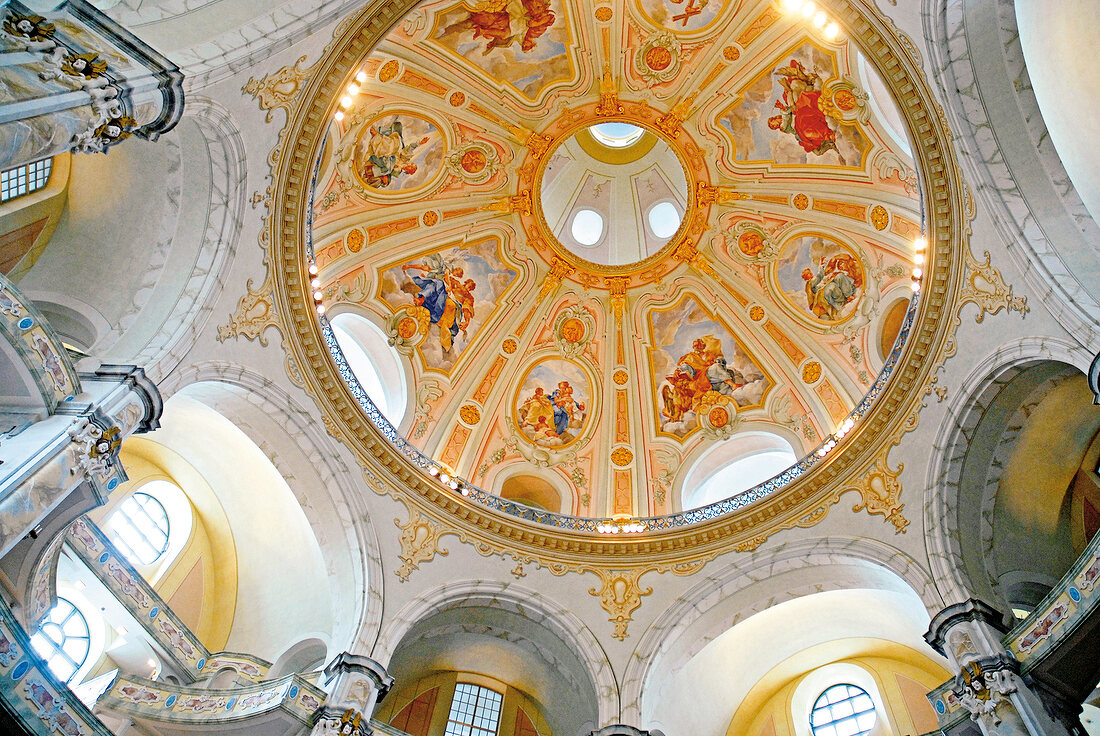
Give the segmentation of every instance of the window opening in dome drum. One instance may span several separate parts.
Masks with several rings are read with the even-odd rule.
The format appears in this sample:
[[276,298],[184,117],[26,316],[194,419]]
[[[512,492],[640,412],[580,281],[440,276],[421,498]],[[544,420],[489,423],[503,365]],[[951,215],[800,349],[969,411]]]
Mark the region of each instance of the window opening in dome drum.
[[591,126],[590,130],[594,138],[599,142],[609,147],[622,148],[629,146],[638,140],[644,132],[642,128],[627,123],[609,122]]
[[593,210],[583,209],[575,213],[571,228],[572,237],[581,245],[590,246],[597,244],[603,233],[603,217]]

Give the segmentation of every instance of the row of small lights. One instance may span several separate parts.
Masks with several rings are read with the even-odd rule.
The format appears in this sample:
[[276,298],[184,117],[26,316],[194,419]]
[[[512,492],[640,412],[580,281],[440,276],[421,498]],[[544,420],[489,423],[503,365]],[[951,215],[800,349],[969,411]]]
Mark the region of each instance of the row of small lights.
[[911,286],[914,293],[920,292],[921,287],[921,281],[923,274],[923,265],[925,262],[925,251],[927,247],[927,240],[923,237],[919,237],[914,242],[914,251],[915,249],[914,261],[915,265],[912,271],[912,282]]
[[308,267],[308,271],[311,278],[310,285],[313,290],[313,297],[315,302],[316,310],[319,315],[323,315],[326,310],[323,300],[324,295],[321,289],[321,283],[318,276],[319,270],[315,262],[311,260]]
[[793,14],[800,14],[812,22],[815,27],[822,29],[826,39],[833,40],[838,37],[840,30],[839,25],[834,21],[830,21],[825,12],[819,9],[813,0],[782,0],[783,9]]
[[464,496],[470,496],[470,489],[464,482],[457,478],[453,477],[441,468],[435,465],[430,465],[427,470],[430,475],[438,480],[443,485],[454,491],[459,492]]
[[351,107],[354,102],[355,97],[359,94],[361,85],[367,81],[367,74],[363,71],[359,71],[356,75],[355,80],[346,87],[345,94],[340,97],[340,109],[334,113],[334,118],[337,122],[343,120],[345,116],[344,110]]
[[645,531],[646,526],[642,521],[626,516],[614,518],[610,520],[602,522],[596,525],[596,529],[599,533],[606,534],[635,533]]

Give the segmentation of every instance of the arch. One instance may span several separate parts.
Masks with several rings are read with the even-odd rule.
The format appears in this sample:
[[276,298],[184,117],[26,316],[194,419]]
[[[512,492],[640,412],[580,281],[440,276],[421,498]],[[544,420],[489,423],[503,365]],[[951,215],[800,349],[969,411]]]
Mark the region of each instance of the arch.
[[[166,398],[182,391],[202,402],[230,412],[243,432],[259,445],[268,447],[277,438],[280,446],[270,454],[284,476],[296,479],[291,488],[318,538],[332,579],[342,581],[334,590],[335,624],[329,638],[332,651],[371,651],[381,627],[383,579],[380,548],[363,491],[363,474],[344,448],[330,437],[321,423],[280,385],[257,373],[231,363],[209,361],[173,373],[160,387]],[[381,483],[367,473],[368,484]],[[360,591],[365,579],[365,595]]]
[[363,314],[363,310],[350,307],[335,311],[329,316],[333,332],[349,366],[364,390],[390,423],[401,433],[406,433],[412,420],[408,407],[410,403],[412,388],[408,379],[412,372],[406,362],[388,342],[388,337],[382,328]]
[[569,484],[556,472],[549,472],[530,463],[521,461],[507,467],[498,473],[493,480],[494,492],[503,498],[538,507],[557,513],[570,513],[575,509],[576,500]]
[[776,433],[756,430],[738,432],[723,442],[710,446],[692,462],[681,485],[680,509],[688,510],[726,499],[780,474],[798,461],[799,457],[789,440]]
[[328,647],[324,641],[317,637],[308,637],[290,646],[275,660],[267,674],[267,679],[276,679],[291,674],[312,672],[325,664],[328,658]]
[[821,539],[801,540],[758,552],[742,565],[726,565],[686,592],[648,627],[640,638],[622,677],[622,722],[643,724],[642,700],[653,673],[661,671],[672,671],[695,655],[703,646],[729,628],[731,620],[736,622],[776,604],[816,592],[856,588],[879,589],[914,598],[923,604],[925,619],[944,607],[931,576],[916,560],[896,548],[875,540],[846,537],[829,537]]
[[378,661],[389,663],[417,623],[449,610],[464,608],[484,610],[493,609],[515,613],[551,634],[567,647],[579,660],[591,685],[598,712],[598,726],[619,722],[619,687],[610,663],[601,645],[588,627],[571,611],[533,590],[514,584],[496,581],[467,580],[450,583],[427,591],[404,605],[383,628],[371,657]]
[[[1092,357],[1087,350],[1075,344],[1051,338],[1027,337],[1004,344],[979,361],[961,384],[959,394],[962,398],[945,413],[932,446],[940,449],[931,456],[927,477],[931,480],[929,498],[925,506],[925,540],[930,570],[945,604],[960,603],[972,597],[996,600],[997,596],[984,573],[984,564],[972,554],[965,554],[961,545],[958,512],[964,491],[962,476],[975,429],[1004,387],[1026,369],[1044,362],[1060,363],[1086,372]],[[973,508],[981,509],[981,498],[973,498]]]
[[[946,101],[945,111],[961,145],[957,146],[960,162],[991,211],[996,229],[1032,292],[1073,338],[1095,353],[1100,347],[1100,262],[1093,244],[1100,242],[1100,227],[1087,211],[1055,149],[1033,91],[1022,50],[1014,0],[922,0],[922,16],[931,59],[928,64]],[[993,43],[983,42],[992,34],[997,35]],[[1002,148],[1000,140],[1013,142]]]

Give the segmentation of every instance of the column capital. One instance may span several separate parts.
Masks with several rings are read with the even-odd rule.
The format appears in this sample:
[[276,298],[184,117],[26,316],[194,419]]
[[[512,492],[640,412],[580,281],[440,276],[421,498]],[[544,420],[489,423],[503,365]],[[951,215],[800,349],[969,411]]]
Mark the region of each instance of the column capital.
[[372,682],[378,694],[377,701],[381,701],[393,686],[395,681],[380,663],[364,655],[357,655],[347,652],[343,652],[325,667],[324,672],[327,683],[340,674],[348,672],[356,672],[366,675]]
[[651,736],[650,732],[641,730],[632,726],[621,724],[612,724],[591,732],[589,736]]
[[925,641],[934,649],[942,655],[947,656],[944,646],[947,632],[960,622],[978,622],[986,625],[1003,634],[1008,631],[1003,622],[1004,617],[1002,613],[985,602],[975,599],[970,599],[964,602],[951,605],[943,609],[931,620],[928,631],[924,635]]

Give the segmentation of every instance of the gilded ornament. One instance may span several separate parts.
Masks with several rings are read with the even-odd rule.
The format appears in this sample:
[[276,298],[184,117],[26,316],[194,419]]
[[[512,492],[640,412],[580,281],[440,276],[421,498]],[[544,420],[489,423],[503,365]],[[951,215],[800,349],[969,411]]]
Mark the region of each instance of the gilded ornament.
[[606,22],[612,19],[613,13],[612,9],[610,7],[602,6],[597,8],[594,15],[597,20],[601,22]]
[[258,290],[253,288],[253,279],[248,279],[246,285],[247,293],[238,302],[237,312],[230,316],[230,323],[218,327],[217,339],[220,343],[231,337],[244,337],[249,340],[258,339],[261,345],[267,347],[267,341],[264,333],[268,327],[281,327],[274,304],[270,273]]
[[436,225],[439,221],[439,214],[435,211],[427,211],[422,215],[421,220],[424,226],[429,227]]
[[457,91],[452,93],[449,97],[449,104],[454,107],[459,107],[463,105],[466,99],[465,94],[459,91]]
[[3,27],[5,31],[13,36],[25,38],[35,42],[43,42],[53,38],[56,30],[54,25],[41,16],[33,14],[29,15],[22,15],[13,13],[4,19]]
[[759,231],[753,230],[747,230],[738,237],[737,244],[740,251],[745,255],[751,257],[759,255],[764,249],[764,240],[762,235]]
[[617,95],[617,87],[612,75],[610,65],[605,65],[600,81],[600,101],[596,109],[595,113],[597,117],[601,117],[621,115],[625,109],[619,103]]
[[633,454],[631,450],[625,447],[618,447],[610,455],[612,461],[616,466],[623,467],[629,465],[633,459]]
[[406,582],[413,571],[423,563],[431,560],[437,555],[446,556],[450,551],[439,547],[439,541],[444,532],[442,527],[418,511],[410,508],[410,517],[407,523],[401,524],[399,519],[395,518],[394,523],[401,531],[399,539],[401,550],[399,557],[402,564],[395,572],[402,582]]
[[649,69],[655,72],[661,72],[668,68],[672,62],[672,57],[671,53],[666,47],[660,46],[654,46],[647,51],[644,57],[645,62]]
[[837,109],[848,112],[856,108],[859,103],[855,95],[850,89],[843,88],[835,91],[832,97],[832,100]]
[[395,60],[392,59],[383,64],[379,71],[378,76],[378,80],[383,83],[391,82],[397,76],[399,68],[399,63]]
[[345,241],[347,249],[353,253],[357,253],[362,249],[365,242],[365,237],[362,231],[358,229],[352,229],[348,234]]
[[629,378],[627,372],[623,370],[616,370],[613,375],[613,379],[616,384],[621,386],[626,384]]
[[502,346],[503,351],[507,354],[511,354],[515,353],[518,347],[517,341],[511,338],[508,338],[503,341]]
[[461,167],[468,173],[477,173],[483,170],[486,165],[486,157],[484,152],[478,149],[470,149],[463,153],[461,160]]
[[757,305],[750,308],[749,313],[749,317],[754,321],[758,322],[765,317],[765,309],[761,306]]
[[900,502],[901,484],[898,478],[904,467],[904,463],[899,463],[896,470],[891,470],[888,463],[887,456],[890,448],[888,447],[869,469],[858,476],[858,485],[845,490],[857,490],[862,495],[862,502],[853,506],[853,511],[857,512],[865,509],[871,514],[884,516],[886,520],[895,526],[896,534],[905,533],[910,521],[901,513],[906,505]]
[[735,61],[739,59],[741,54],[738,48],[734,46],[726,46],[723,50],[723,58],[728,61]]
[[407,340],[415,336],[419,330],[419,325],[417,320],[409,316],[405,316],[397,321],[397,332],[400,337]]
[[639,584],[639,579],[648,569],[643,567],[627,570],[603,570],[593,571],[601,577],[601,587],[589,589],[589,593],[601,598],[601,605],[609,615],[609,620],[614,626],[613,637],[621,641],[627,637],[627,627],[632,618],[632,614],[641,604],[641,597],[652,594],[652,587],[642,588]]
[[461,407],[459,414],[462,421],[469,425],[473,425],[479,422],[481,417],[480,412],[477,407],[472,404],[466,404]]
[[803,366],[802,371],[802,379],[805,383],[810,384],[816,383],[820,379],[822,372],[822,367],[820,363],[816,361],[810,361]]
[[794,196],[793,200],[793,204],[796,209],[805,210],[809,205],[809,199],[806,194],[799,193]]
[[876,230],[881,231],[885,229],[888,223],[889,218],[887,210],[881,205],[876,205],[871,210],[869,215],[871,224],[875,227]]
[[267,110],[266,122],[272,122],[272,111],[277,108],[282,108],[289,114],[307,80],[313,73],[313,66],[303,69],[301,65],[306,61],[307,56],[302,56],[292,65],[283,67],[259,80],[251,77],[241,90],[257,99],[261,110]]
[[562,337],[566,342],[573,343],[577,343],[581,341],[585,334],[585,328],[583,323],[578,319],[574,318],[570,318],[563,323],[560,333]]

